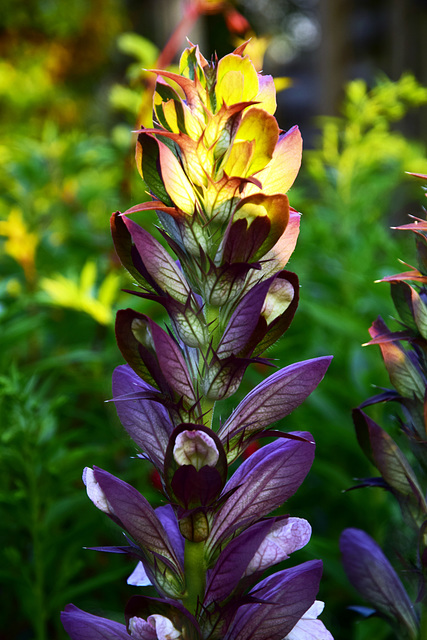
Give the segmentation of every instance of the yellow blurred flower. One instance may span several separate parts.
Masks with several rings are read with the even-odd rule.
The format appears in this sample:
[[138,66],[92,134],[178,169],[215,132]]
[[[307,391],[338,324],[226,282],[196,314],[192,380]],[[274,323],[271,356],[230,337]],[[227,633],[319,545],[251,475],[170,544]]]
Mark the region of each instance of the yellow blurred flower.
[[61,274],[48,278],[43,278],[40,283],[40,288],[48,297],[49,302],[57,306],[72,309],[86,313],[99,323],[107,325],[112,323],[114,314],[112,306],[118,294],[120,283],[120,275],[109,272],[97,291],[95,288],[97,276],[97,268],[95,262],[89,261],[84,266],[78,280],[66,277]]
[[0,235],[7,238],[4,247],[5,253],[10,256],[22,266],[26,278],[29,282],[33,282],[35,277],[35,253],[40,239],[36,232],[29,231],[22,214],[21,210],[13,207],[7,219],[0,221]]

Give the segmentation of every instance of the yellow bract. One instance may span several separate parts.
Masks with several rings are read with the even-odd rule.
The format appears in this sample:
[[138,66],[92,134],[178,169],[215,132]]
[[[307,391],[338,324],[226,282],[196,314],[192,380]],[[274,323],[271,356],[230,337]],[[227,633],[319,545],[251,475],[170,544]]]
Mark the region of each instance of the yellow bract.
[[258,251],[255,257],[256,260],[262,256],[274,246],[284,232],[289,219],[289,204],[287,196],[283,194],[278,194],[269,196],[262,193],[258,193],[243,199],[237,207],[233,219],[234,221],[243,218],[247,219],[249,224],[256,218],[260,216],[264,216],[268,217],[271,227],[267,238]]
[[[159,129],[145,130],[158,141],[161,180],[165,190],[177,209],[176,218],[184,223],[187,216],[192,218],[192,234],[196,233],[195,217],[201,216],[199,232],[210,247],[211,232],[217,234],[218,226],[245,217],[250,221],[259,216],[268,217],[270,225],[268,237],[257,253],[257,259],[272,249],[283,233],[289,218],[289,205],[285,194],[294,181],[300,166],[302,145],[300,133],[296,127],[286,134],[281,133],[274,115],[276,108],[276,92],[273,78],[258,73],[250,57],[244,54],[246,44],[242,44],[238,49],[218,61],[209,63],[201,54],[197,46],[191,46],[181,55],[179,75],[166,71],[158,71],[158,83],[154,101],[154,109]],[[217,223],[211,227],[205,223],[213,220]],[[139,148],[138,167],[142,163]],[[158,185],[153,177],[154,188]]]
[[284,313],[292,301],[294,296],[294,290],[292,285],[288,280],[277,279],[273,281],[270,287],[263,306],[261,313],[264,317],[268,325],[272,323],[275,319]]
[[[257,174],[257,179],[262,183],[262,191],[267,194],[286,193],[292,185],[298,173],[301,164],[302,150],[302,140],[299,128],[295,127],[285,134],[280,136],[279,140],[274,149],[272,159],[266,167]],[[248,184],[245,190],[245,196],[259,191],[254,185]]]
[[259,90],[258,75],[251,61],[248,56],[242,57],[235,54],[230,54],[222,58],[218,63],[216,92],[217,106],[219,110],[224,102],[228,106],[241,102],[248,102],[254,100]]
[[[279,129],[275,118],[261,109],[251,108],[244,116],[235,137],[233,146],[228,159],[223,168],[227,175],[238,175],[242,177],[246,177],[259,171],[265,167],[271,159],[279,136]],[[241,154],[245,154],[248,158],[244,173],[230,173],[232,166],[236,164]],[[249,158],[247,142],[253,144],[254,148]]]
[[195,207],[195,197],[194,190],[191,183],[188,179],[180,163],[170,149],[163,144],[159,142],[160,161],[162,172],[162,177],[167,193],[178,208],[188,215],[193,215]]

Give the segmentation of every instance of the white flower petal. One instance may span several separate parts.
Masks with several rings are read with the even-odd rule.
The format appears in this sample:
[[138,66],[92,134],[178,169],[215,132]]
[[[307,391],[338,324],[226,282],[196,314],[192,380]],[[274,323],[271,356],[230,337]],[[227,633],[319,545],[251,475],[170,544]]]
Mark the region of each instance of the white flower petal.
[[305,519],[299,518],[289,518],[285,521],[277,522],[263,541],[246,569],[245,575],[249,575],[257,571],[261,571],[279,562],[288,558],[290,553],[299,549],[307,544],[311,535],[311,526]]
[[215,466],[218,460],[219,453],[214,440],[207,434],[199,430],[187,430],[180,433],[176,439],[173,454],[176,461],[180,465],[192,465],[198,470],[204,466]]
[[313,605],[310,607],[284,640],[333,640],[333,636],[331,634],[326,628],[321,620],[317,620],[316,617],[323,611],[324,603],[320,601],[315,601]]
[[153,614],[146,619],[155,630],[157,635],[158,640],[180,640],[182,637],[181,633],[174,627],[171,621],[167,618],[161,615],[157,614]]
[[152,584],[149,579],[146,573],[142,562],[138,562],[137,566],[127,580],[127,584],[134,586],[148,586]]
[[304,619],[316,619],[323,611],[325,605],[324,602],[316,600],[311,607],[307,610],[303,616]]
[[86,487],[87,494],[96,507],[105,513],[109,514],[113,514],[113,510],[100,486],[96,481],[93,470],[87,466],[83,471],[82,479]]

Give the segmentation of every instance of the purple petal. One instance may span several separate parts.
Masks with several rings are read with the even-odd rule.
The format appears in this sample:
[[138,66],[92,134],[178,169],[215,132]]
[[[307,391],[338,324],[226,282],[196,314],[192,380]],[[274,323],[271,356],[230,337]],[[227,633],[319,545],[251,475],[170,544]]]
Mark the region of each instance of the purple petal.
[[225,358],[231,355],[238,355],[240,351],[244,348],[258,323],[260,314],[269,288],[274,277],[263,281],[253,287],[241,300],[234,311],[221,339],[216,352],[219,357]]
[[208,605],[212,602],[220,602],[230,595],[237,586],[254,556],[257,550],[271,529],[275,522],[274,518],[256,524],[250,527],[231,541],[221,553],[214,567],[210,573],[205,593],[204,605]]
[[[274,442],[264,446],[243,462],[224,487],[223,496],[232,490],[232,493],[216,514],[209,538],[208,545],[211,550],[234,531],[240,527],[249,525],[272,511],[281,505],[296,491],[309,471],[314,458],[315,446],[311,441],[283,440],[278,443]],[[302,437],[312,440],[311,433],[299,432]]]
[[258,603],[244,605],[239,608],[235,617],[223,640],[282,640],[295,626],[315,600],[319,585],[323,564],[319,561],[310,561],[296,567],[279,572],[265,579],[250,591],[250,595],[261,600],[270,602],[268,604]]
[[[61,620],[65,630],[72,640],[130,640],[125,625],[97,616],[88,613],[83,611],[69,603],[61,614]],[[154,640],[157,636],[153,636]]]
[[94,472],[96,480],[105,494],[113,510],[114,514],[119,520],[127,531],[144,550],[161,557],[163,561],[176,571],[177,576],[182,576],[181,565],[163,526],[155,512],[146,499],[135,489],[130,485],[120,480],[107,472],[95,467]]
[[149,389],[155,389],[140,379],[128,365],[121,365],[114,370],[113,377],[113,392],[117,413],[123,426],[134,441],[149,457],[158,468],[163,471],[164,458],[170,434],[174,430],[167,411],[161,404],[154,401],[143,399],[119,401],[119,397],[134,391]]
[[191,292],[190,288],[182,272],[177,266],[170,255],[157,240],[150,235],[146,230],[129,218],[123,215],[122,219],[131,235],[133,241],[140,256],[142,262],[148,273],[161,289],[167,291],[180,302],[185,303]]
[[155,509],[155,512],[167,533],[170,542],[182,565],[184,565],[184,555],[185,541],[180,531],[177,519],[173,507],[169,504]]
[[260,430],[288,415],[306,399],[318,385],[324,376],[332,358],[327,356],[301,362],[293,364],[273,374],[258,385],[243,399],[220,430],[218,434],[224,444],[244,426],[248,432]]
[[344,568],[348,578],[353,585],[361,594],[367,600],[381,611],[395,619],[406,626],[412,636],[416,636],[418,624],[412,604],[398,576],[379,546],[366,532],[353,528],[348,528],[342,534],[340,540],[340,546]]
[[165,331],[146,316],[152,337],[154,348],[162,373],[172,388],[180,395],[188,399],[191,403],[195,402],[195,395],[190,375],[183,355],[176,341]]
[[271,229],[271,222],[268,216],[259,216],[250,223],[244,218],[238,219],[230,223],[225,234],[224,242],[223,261],[230,264],[235,263],[248,263],[252,259],[268,237]]

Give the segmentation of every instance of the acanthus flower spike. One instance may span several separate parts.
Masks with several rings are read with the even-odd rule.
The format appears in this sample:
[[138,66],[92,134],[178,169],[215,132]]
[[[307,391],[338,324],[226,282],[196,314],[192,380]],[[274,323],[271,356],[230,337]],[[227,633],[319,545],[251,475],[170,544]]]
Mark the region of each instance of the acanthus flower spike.
[[[90,500],[125,532],[127,545],[95,549],[127,555],[137,564],[127,583],[133,587],[154,586],[159,596],[133,595],[126,606],[123,625],[95,616],[69,605],[63,613],[63,623],[72,640],[122,640],[129,636],[138,640],[286,640],[300,639],[314,630],[322,640],[332,639],[317,616],[322,608],[316,599],[322,568],[321,561],[311,561],[264,576],[265,571],[285,561],[310,541],[310,523],[293,515],[268,516],[294,494],[311,468],[316,447],[311,433],[278,431],[270,428],[298,407],[318,387],[332,358],[321,357],[280,368],[249,392],[221,424],[215,412],[215,403],[236,393],[248,366],[254,363],[272,364],[261,355],[287,331],[299,303],[298,276],[285,269],[299,236],[300,214],[290,207],[287,192],[296,178],[301,161],[302,139],[297,126],[283,133],[274,116],[276,101],[273,78],[258,73],[243,44],[226,57],[208,62],[193,44],[182,53],[179,74],[158,69],[152,129],[139,128],[135,161],[152,199],[111,217],[111,228],[117,254],[136,284],[127,291],[135,296],[159,303],[167,313],[166,326],[131,308],[117,312],[116,339],[126,363],[113,372],[113,401],[125,430],[139,449],[138,457],[149,461],[157,472],[163,505],[155,510],[135,488],[99,468],[85,470],[84,479]],[[155,210],[160,222],[158,240],[134,221],[132,214]],[[236,466],[231,467],[252,442],[265,436],[276,438]]]

